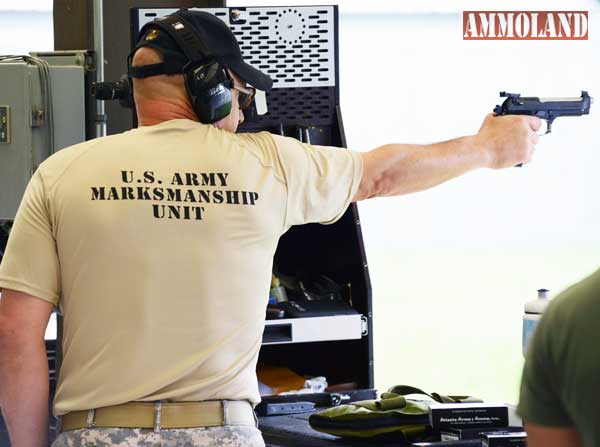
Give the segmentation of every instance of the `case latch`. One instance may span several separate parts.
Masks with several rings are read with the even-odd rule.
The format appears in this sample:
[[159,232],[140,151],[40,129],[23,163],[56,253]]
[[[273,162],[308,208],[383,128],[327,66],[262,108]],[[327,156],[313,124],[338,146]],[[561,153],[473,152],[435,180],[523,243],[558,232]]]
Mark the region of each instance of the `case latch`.
[[368,324],[368,319],[365,315],[361,315],[361,335],[362,337],[366,337],[369,333]]

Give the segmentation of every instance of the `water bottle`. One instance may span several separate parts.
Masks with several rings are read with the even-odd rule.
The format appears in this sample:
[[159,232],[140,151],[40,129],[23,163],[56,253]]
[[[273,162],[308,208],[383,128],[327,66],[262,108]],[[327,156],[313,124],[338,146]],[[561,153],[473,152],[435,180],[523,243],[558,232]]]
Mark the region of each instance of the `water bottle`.
[[270,292],[270,296],[274,301],[276,303],[281,303],[287,301],[287,294],[285,288],[281,284],[279,278],[272,274],[272,279]]
[[527,302],[524,307],[523,324],[522,343],[523,355],[525,356],[532,336],[536,327],[550,300],[548,296],[549,290],[547,289],[538,289],[538,299]]

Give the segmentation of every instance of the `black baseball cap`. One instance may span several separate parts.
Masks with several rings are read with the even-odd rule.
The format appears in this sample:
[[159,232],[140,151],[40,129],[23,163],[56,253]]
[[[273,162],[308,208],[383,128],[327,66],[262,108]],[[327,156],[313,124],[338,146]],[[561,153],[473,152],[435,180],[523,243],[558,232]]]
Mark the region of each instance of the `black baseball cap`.
[[[212,59],[229,68],[243,80],[259,90],[267,91],[271,90],[273,82],[271,78],[259,70],[244,62],[238,42],[228,26],[220,19],[209,13],[201,11],[191,11],[182,9],[166,17],[147,23],[140,31],[137,43],[129,58],[130,62],[135,51],[141,47],[148,46],[160,52],[164,59],[164,63],[145,67],[129,67],[130,75],[134,77],[144,77],[162,74],[171,74],[182,73],[185,65],[191,62]],[[191,34],[196,37],[190,39]]]

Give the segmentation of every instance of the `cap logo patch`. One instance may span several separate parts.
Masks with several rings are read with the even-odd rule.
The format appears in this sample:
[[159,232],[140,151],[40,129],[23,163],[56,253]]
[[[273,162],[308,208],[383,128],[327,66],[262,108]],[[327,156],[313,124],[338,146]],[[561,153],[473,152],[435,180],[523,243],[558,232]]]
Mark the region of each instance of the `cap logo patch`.
[[159,33],[159,31],[155,29],[153,29],[149,31],[145,38],[146,41],[150,41],[154,40],[158,37]]
[[180,30],[184,28],[184,25],[180,22],[176,22],[172,25],[174,29]]

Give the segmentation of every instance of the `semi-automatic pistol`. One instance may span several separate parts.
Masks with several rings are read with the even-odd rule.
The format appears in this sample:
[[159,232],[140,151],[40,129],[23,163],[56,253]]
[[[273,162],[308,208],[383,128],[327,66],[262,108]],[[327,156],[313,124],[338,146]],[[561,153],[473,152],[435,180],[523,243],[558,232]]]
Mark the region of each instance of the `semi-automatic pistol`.
[[547,122],[547,129],[545,134],[551,133],[552,123],[557,117],[566,116],[580,116],[585,114],[589,114],[590,106],[593,100],[586,91],[582,91],[580,98],[551,98],[523,97],[519,94],[500,92],[500,96],[508,98],[501,105],[497,105],[494,109],[495,115],[526,115],[535,116]]

